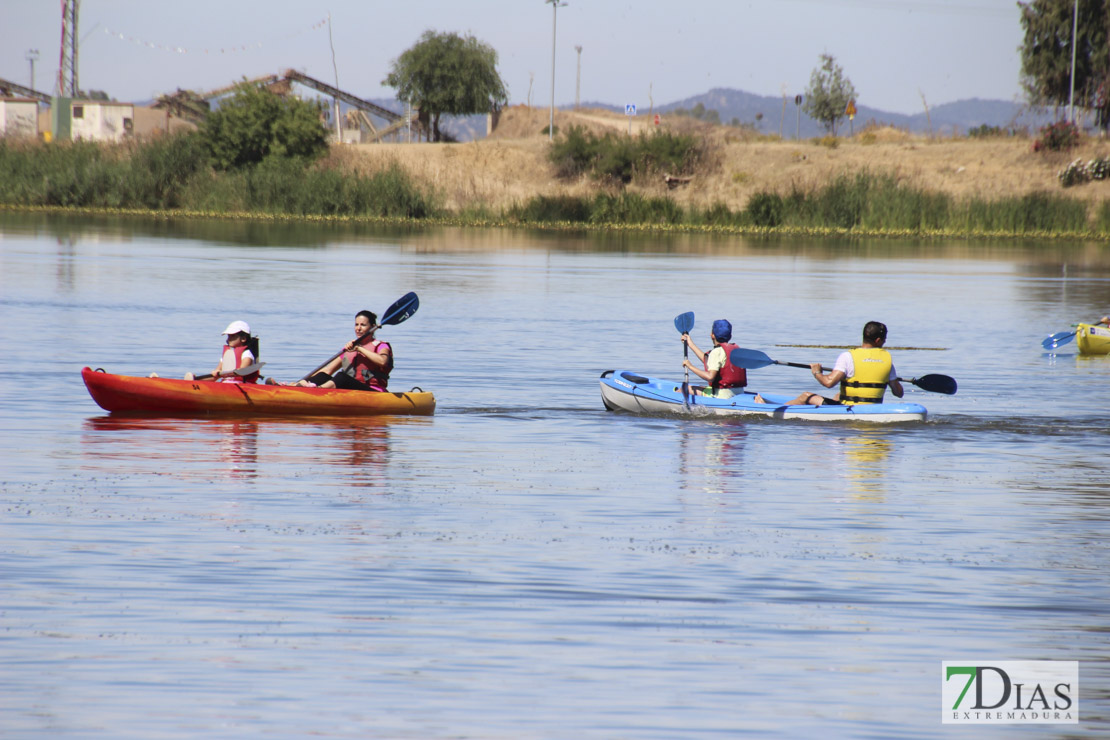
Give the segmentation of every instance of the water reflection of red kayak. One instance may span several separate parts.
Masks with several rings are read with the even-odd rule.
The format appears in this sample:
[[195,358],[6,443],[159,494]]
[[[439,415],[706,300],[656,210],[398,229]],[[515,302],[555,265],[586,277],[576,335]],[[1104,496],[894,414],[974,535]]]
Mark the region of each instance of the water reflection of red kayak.
[[415,389],[410,392],[380,392],[183,380],[116,375],[84,367],[81,376],[94,401],[106,411],[199,415],[203,414],[329,416],[418,415],[432,415],[436,407],[433,393]]

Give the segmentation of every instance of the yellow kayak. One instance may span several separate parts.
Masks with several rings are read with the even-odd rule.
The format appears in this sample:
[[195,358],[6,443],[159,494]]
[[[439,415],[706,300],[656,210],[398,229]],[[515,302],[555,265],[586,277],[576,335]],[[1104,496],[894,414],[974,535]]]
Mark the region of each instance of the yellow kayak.
[[1086,355],[1105,355],[1110,354],[1110,328],[1100,324],[1078,324],[1076,339],[1079,352]]

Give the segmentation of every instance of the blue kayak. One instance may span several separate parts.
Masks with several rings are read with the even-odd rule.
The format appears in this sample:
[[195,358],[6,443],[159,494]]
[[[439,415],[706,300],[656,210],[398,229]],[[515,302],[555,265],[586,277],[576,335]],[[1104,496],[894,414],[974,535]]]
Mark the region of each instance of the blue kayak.
[[765,403],[755,401],[756,392],[746,390],[726,399],[683,393],[683,382],[651,378],[631,371],[609,370],[600,375],[601,398],[607,409],[650,414],[670,413],[701,416],[708,415],[744,415],[786,419],[880,423],[924,421],[927,414],[926,407],[915,403],[892,403],[812,406],[808,405],[785,405],[798,394],[758,393]]

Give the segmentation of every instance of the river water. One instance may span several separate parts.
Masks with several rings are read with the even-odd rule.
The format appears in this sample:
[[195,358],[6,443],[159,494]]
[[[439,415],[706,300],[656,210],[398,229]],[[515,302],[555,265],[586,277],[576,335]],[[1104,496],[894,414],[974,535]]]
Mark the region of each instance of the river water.
[[[0,735],[6,738],[360,738],[1105,737],[1110,731],[1110,584],[1107,531],[1110,497],[1102,463],[1110,448],[1106,406],[1110,359],[1077,356],[1074,342],[1046,355],[1040,339],[1110,312],[1110,248],[1070,243],[750,240],[736,237],[555,233],[92,219],[0,214],[0,451]],[[943,372],[959,379],[959,394],[939,397],[908,386],[907,398],[929,407],[928,422],[873,428],[821,423],[632,416],[604,411],[596,379],[609,368],[680,379],[682,351],[672,319],[695,311],[695,337],[705,349],[712,319],[730,318],[736,343],[787,361],[831,363],[868,320],[884,320],[903,377]],[[260,337],[266,376],[293,380],[332,355],[351,335],[356,310],[382,310],[409,290],[420,295],[420,310],[405,323],[380,330],[398,356],[391,389],[431,389],[439,402],[434,417],[342,420],[116,418],[95,406],[78,378],[84,365],[124,374],[206,372],[216,364],[225,324],[243,318]],[[941,662],[1079,661],[1078,724],[969,726],[941,724]],[[751,388],[784,392],[819,389],[805,370],[773,367],[749,373]]]

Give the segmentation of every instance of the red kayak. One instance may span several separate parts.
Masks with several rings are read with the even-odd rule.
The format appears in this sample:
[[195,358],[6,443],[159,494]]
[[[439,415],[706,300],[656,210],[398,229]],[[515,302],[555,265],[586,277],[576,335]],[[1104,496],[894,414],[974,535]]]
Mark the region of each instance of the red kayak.
[[117,375],[85,367],[82,371],[82,378],[94,401],[102,408],[110,412],[121,412],[184,415],[359,416],[392,415],[433,415],[436,401],[432,393],[416,389],[410,392],[380,392],[237,383],[226,383],[204,380],[185,380]]

